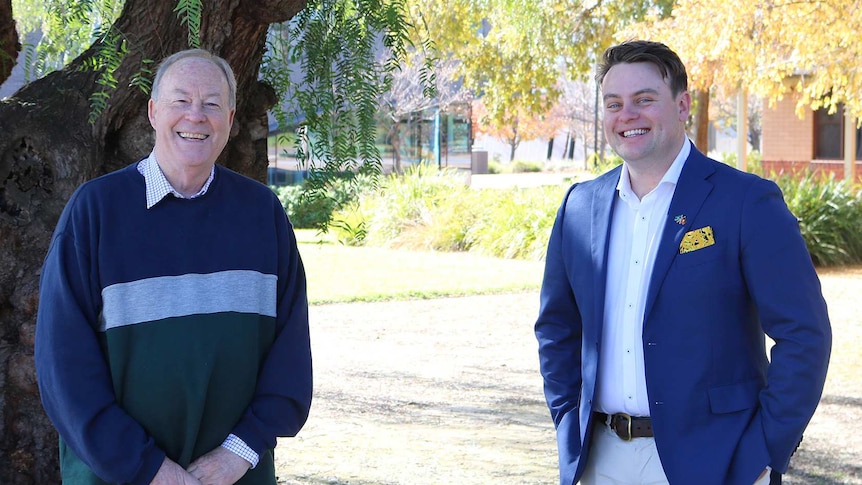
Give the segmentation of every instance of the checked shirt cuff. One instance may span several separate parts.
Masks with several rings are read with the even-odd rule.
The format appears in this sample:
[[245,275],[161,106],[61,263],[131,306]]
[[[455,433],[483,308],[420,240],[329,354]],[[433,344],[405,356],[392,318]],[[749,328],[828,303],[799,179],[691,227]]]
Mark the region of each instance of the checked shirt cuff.
[[244,441],[234,434],[230,434],[221,445],[224,448],[236,454],[250,463],[252,469],[255,468],[259,461],[259,455],[244,442]]

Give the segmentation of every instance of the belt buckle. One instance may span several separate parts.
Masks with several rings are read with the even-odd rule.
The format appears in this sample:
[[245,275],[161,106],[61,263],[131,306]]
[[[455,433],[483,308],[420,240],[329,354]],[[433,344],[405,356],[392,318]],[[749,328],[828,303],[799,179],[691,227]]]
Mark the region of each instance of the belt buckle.
[[[633,440],[632,433],[632,417],[625,413],[618,413],[613,416],[612,420],[614,425],[614,430],[617,434],[622,440],[627,442]],[[618,417],[624,419],[626,422],[626,436],[621,436],[618,429],[616,425],[616,420]]]

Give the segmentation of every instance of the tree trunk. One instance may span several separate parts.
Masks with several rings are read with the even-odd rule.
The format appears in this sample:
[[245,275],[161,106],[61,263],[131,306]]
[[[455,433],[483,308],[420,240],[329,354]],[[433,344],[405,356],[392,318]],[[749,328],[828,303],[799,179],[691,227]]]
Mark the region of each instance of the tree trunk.
[[747,127],[748,125],[747,140],[754,150],[761,151],[761,139],[762,129],[760,122],[759,115],[756,110],[749,106],[748,111],[748,120]]
[[519,124],[519,120],[516,115],[511,122],[511,134],[507,141],[510,147],[510,152],[509,161],[510,163],[514,161],[516,150],[519,145],[520,141]]
[[0,86],[8,79],[15,64],[17,56],[21,49],[15,24],[12,13],[12,9],[11,0],[0,0]]
[[709,119],[708,115],[710,99],[709,90],[697,90],[692,93],[695,99],[696,109],[693,115],[693,125],[695,133],[695,146],[704,154],[708,153],[709,147],[708,129],[709,123]]
[[400,125],[398,119],[393,119],[393,123],[389,130],[390,142],[393,152],[393,173],[402,176],[403,172],[401,153]]
[[[33,351],[40,268],[54,227],[66,202],[78,184],[136,161],[149,154],[154,139],[146,114],[147,96],[128,82],[139,71],[142,59],[158,60],[187,46],[188,33],[172,10],[175,2],[152,2],[148,0],[127,0],[123,12],[115,25],[128,40],[131,51],[116,73],[118,88],[111,93],[107,106],[92,125],[88,123],[90,96],[99,89],[94,72],[79,69],[96,52],[92,47],[63,69],[23,87],[14,97],[0,103],[0,299],[0,483],[7,485],[59,484],[57,437],[40,404],[33,361]],[[206,2],[201,30],[201,46],[225,58],[235,70],[238,84],[237,109],[231,140],[218,162],[265,182],[267,162],[266,140],[267,130],[266,110],[276,101],[272,90],[257,81],[269,23],[287,21],[305,6],[306,0],[213,0]],[[0,20],[4,8],[9,0],[0,0]]]

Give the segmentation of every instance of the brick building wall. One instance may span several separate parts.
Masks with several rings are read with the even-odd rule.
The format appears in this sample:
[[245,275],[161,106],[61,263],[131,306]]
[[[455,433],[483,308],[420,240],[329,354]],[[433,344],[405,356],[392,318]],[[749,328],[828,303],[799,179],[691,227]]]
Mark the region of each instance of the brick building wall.
[[[778,101],[774,107],[764,106],[762,121],[762,168],[767,177],[773,174],[791,174],[802,176],[809,172],[817,174],[832,175],[839,180],[844,178],[844,160],[813,160],[814,148],[814,116],[808,108],[801,119],[796,113],[796,99],[791,96]],[[862,183],[862,162],[856,161],[854,174],[856,181]]]
[[762,157],[764,161],[801,161],[810,162],[813,157],[814,135],[813,114],[807,109],[802,120],[796,115],[796,100],[786,97],[776,103],[774,107],[764,106],[762,120]]

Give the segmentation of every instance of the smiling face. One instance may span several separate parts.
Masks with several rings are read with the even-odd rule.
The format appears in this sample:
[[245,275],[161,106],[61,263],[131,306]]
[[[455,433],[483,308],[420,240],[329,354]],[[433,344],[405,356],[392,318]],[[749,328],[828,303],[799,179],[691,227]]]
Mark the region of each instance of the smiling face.
[[604,125],[605,135],[612,148],[631,166],[638,168],[667,169],[672,163],[682,146],[685,136],[684,124],[689,115],[691,99],[687,90],[674,96],[668,83],[657,66],[647,62],[615,64],[607,73],[602,82]]
[[159,163],[165,173],[194,172],[208,172],[224,148],[228,140],[235,111],[230,106],[227,80],[222,70],[206,59],[190,57],[180,60],[168,67],[161,80],[156,98],[149,101],[148,116],[156,134],[154,150]]

